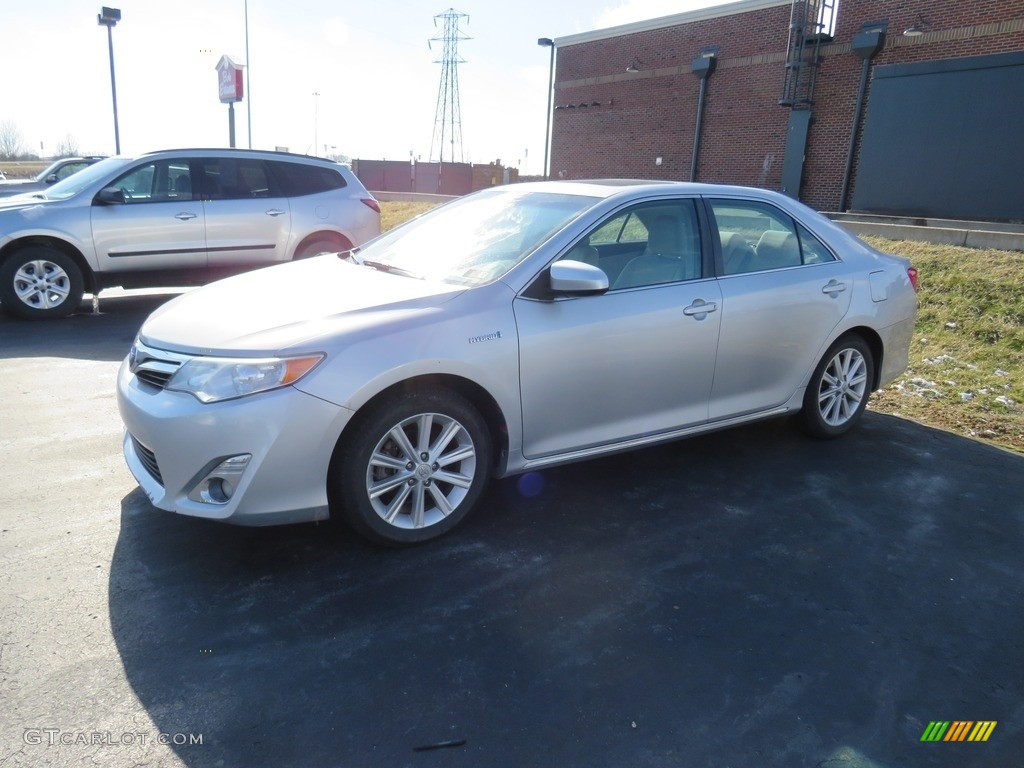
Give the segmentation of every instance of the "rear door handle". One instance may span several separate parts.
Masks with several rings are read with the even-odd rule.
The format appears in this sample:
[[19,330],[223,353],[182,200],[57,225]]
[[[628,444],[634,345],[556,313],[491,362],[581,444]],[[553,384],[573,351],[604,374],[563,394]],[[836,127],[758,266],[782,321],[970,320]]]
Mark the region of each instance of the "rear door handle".
[[709,313],[717,310],[717,304],[712,302],[706,302],[701,299],[696,299],[691,305],[686,307],[683,311],[686,316],[694,316],[698,319],[701,319]]
[[184,221],[196,218],[198,214],[187,212],[183,212],[175,215],[175,218],[179,220]]
[[828,294],[834,298],[839,293],[846,290],[846,285],[833,279],[822,288],[822,293]]
[[286,213],[286,211],[278,209],[270,209],[266,211],[267,215],[275,217]]

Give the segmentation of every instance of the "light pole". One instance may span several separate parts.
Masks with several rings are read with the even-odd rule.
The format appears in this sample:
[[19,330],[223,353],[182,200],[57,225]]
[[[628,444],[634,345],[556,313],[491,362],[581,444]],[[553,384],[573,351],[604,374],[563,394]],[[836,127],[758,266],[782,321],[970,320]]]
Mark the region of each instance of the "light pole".
[[98,19],[98,24],[107,27],[111,85],[112,95],[116,154],[120,154],[119,130],[118,121],[116,89],[113,46],[112,41],[112,29],[121,19],[121,10],[114,8],[102,7]]
[[537,41],[539,46],[550,48],[549,78],[548,91],[548,99],[546,117],[545,152],[544,156],[543,173],[545,177],[549,177],[548,165],[551,140],[551,134],[553,86],[553,73],[555,50],[555,45],[553,40],[549,38],[541,38]]
[[314,141],[313,146],[314,156],[318,155],[318,100],[320,95],[319,92],[314,91],[312,94],[314,98]]
[[248,2],[245,0],[244,5],[245,46],[245,52],[246,58],[245,67],[246,85],[247,119],[248,141],[248,148],[252,150],[251,110],[251,93],[250,70],[249,36],[248,13]]

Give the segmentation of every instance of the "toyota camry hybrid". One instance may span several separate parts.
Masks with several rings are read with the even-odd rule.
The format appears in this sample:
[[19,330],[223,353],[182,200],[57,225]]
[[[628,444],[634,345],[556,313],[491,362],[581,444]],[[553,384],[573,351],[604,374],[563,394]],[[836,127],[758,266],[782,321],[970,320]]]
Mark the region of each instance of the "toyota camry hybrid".
[[536,182],[492,188],[448,203],[354,250],[266,268],[215,283],[172,300],[148,317],[119,372],[118,395],[127,465],[156,508],[249,526],[338,518],[379,544],[419,543],[449,531],[477,506],[489,480],[788,414],[815,438],[836,438],[858,423],[871,393],[905,370],[916,311],[916,271],[906,259],[881,253],[802,204],[774,192],[730,186],[636,181]]

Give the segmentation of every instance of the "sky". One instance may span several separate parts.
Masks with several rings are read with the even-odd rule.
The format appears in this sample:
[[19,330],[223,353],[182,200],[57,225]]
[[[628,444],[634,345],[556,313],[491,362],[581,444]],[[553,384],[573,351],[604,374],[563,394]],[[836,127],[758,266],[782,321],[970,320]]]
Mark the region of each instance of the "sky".
[[[443,20],[433,18],[451,9],[469,16],[460,20],[458,84],[464,162],[485,163],[498,160],[527,174],[542,173],[550,50],[537,45],[538,37],[556,38],[720,4],[723,0],[478,0],[425,2],[421,0],[248,0],[248,60],[246,56],[245,0],[106,0],[122,12],[122,21],[112,30],[122,155],[169,148],[229,146],[228,106],[219,102],[216,66],[223,54],[249,66],[246,100],[235,104],[236,147],[249,147],[251,110],[251,147],[367,159],[430,159],[441,73],[442,44]],[[0,123],[12,122],[27,150],[48,158],[69,138],[82,154],[115,154],[107,30],[96,23],[102,0],[40,0],[5,3],[0,8],[4,39],[0,51]]]

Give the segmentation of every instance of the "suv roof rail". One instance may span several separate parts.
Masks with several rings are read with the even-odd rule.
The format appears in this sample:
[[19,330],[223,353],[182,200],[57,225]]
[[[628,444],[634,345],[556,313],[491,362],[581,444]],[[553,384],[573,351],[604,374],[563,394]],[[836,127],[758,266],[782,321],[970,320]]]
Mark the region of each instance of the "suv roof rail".
[[298,153],[261,149],[234,148],[214,147],[185,147],[181,148],[169,148],[149,151],[141,153],[137,156],[141,157],[148,155],[170,152],[190,152],[195,151],[233,153],[255,153],[278,156],[318,160],[322,162],[340,164],[336,161],[326,158]]

